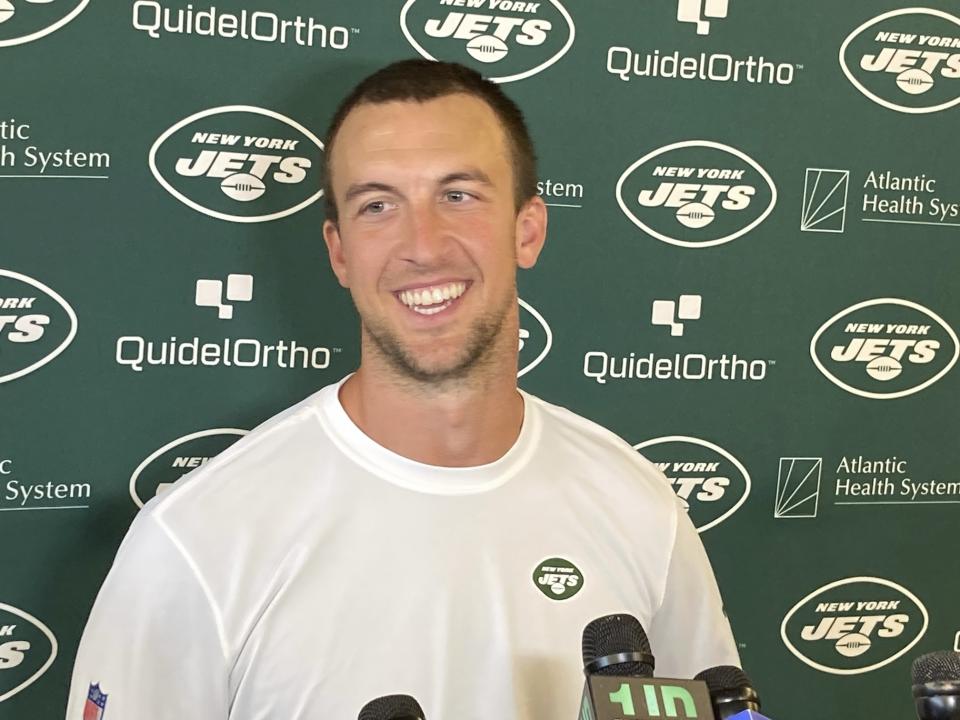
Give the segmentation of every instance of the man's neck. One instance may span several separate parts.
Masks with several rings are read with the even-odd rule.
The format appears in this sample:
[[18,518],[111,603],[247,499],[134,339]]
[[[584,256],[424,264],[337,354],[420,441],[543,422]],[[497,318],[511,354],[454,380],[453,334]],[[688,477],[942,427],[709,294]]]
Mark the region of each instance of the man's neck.
[[340,401],[347,414],[360,429],[380,445],[406,458],[430,465],[452,467],[468,467],[490,463],[502,457],[516,442],[523,420],[523,400],[516,388],[516,374],[509,369],[447,386],[441,389],[426,389],[410,382],[401,382],[387,374],[373,372],[361,365],[360,369],[344,383],[340,390]]

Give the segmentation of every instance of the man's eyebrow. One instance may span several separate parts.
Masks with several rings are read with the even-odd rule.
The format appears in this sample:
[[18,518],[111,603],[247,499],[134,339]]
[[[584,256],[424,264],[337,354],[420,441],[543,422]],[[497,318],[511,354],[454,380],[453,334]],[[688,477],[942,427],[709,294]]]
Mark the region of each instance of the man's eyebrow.
[[479,169],[474,168],[470,168],[465,170],[450,173],[442,177],[439,181],[438,185],[445,185],[456,182],[476,182],[486,185],[491,185],[493,184],[488,175]]
[[[475,182],[485,185],[492,186],[492,182],[487,174],[477,168],[470,168],[449,173],[440,178],[437,184],[442,186],[457,182]],[[381,182],[372,181],[361,183],[355,183],[348,188],[344,198],[348,202],[361,195],[372,192],[382,192],[397,195],[402,195],[397,187]]]
[[345,195],[345,200],[348,202],[360,195],[372,192],[384,192],[394,194],[400,194],[397,188],[388,184],[377,182],[356,183],[349,187]]

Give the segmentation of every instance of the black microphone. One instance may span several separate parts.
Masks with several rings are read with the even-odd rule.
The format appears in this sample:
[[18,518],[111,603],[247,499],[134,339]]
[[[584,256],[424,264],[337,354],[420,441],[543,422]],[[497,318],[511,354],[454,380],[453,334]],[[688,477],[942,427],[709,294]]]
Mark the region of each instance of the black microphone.
[[760,699],[749,678],[740,667],[726,665],[712,667],[697,674],[695,679],[704,681],[707,685],[716,720],[761,720],[765,717],[759,714],[761,707]]
[[679,720],[714,720],[706,685],[700,681],[652,678],[655,663],[647,636],[638,620],[630,615],[619,614],[601,617],[588,624],[583,633],[582,654],[586,678],[580,709],[579,720],[622,720],[625,716],[642,720],[667,717]]
[[960,653],[948,651],[938,651],[925,654],[915,659],[912,665],[912,689],[917,715],[920,720],[960,720]]
[[582,655],[585,675],[609,675],[643,677],[652,677],[655,664],[648,639],[639,621],[634,616],[623,614],[614,614],[595,619],[585,627],[582,637]]
[[424,720],[424,713],[418,702],[413,697],[406,695],[390,695],[377,698],[364,705],[359,714],[358,720]]

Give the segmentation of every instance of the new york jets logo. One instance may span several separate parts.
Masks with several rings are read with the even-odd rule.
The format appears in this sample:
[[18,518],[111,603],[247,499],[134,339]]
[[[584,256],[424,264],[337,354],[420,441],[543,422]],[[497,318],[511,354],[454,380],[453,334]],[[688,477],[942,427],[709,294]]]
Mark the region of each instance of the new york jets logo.
[[149,156],[150,168],[157,181],[173,196],[196,211],[219,219],[243,223],[270,221],[296,213],[316,201],[322,194],[319,177],[323,144],[310,130],[294,120],[274,111],[257,107],[240,105],[213,108],[196,113],[178,122],[161,134],[152,147]]
[[0,269],[0,384],[21,378],[55,359],[70,345],[77,332],[77,316],[70,304],[57,292],[37,279],[10,270]]
[[23,44],[43,37],[57,30],[68,23],[81,13],[88,4],[90,0],[0,0],[0,47]]
[[519,365],[518,378],[536,368],[550,351],[552,344],[552,332],[545,319],[533,306],[521,299],[518,299],[520,312],[519,347]]
[[751,491],[751,478],[743,464],[727,450],[709,441],[689,436],[666,436],[645,441],[633,446],[645,457],[652,462],[665,474],[673,489],[682,502],[698,532],[703,532],[720,524],[734,514],[745,502]]
[[847,37],[840,50],[840,64],[849,81],[864,95],[881,106],[904,113],[919,114],[944,110],[960,104],[960,18],[944,11],[928,8],[903,8],[884,13],[865,22]]
[[41,677],[52,664],[57,654],[58,646],[56,638],[46,625],[29,613],[10,605],[0,603],[0,702],[6,700],[27,687]]
[[420,55],[428,59],[454,61],[473,67],[494,82],[509,82],[529,77],[551,66],[564,55],[573,43],[575,32],[573,20],[559,0],[540,0],[536,2],[507,0],[407,0],[400,13],[401,28],[407,40]]
[[176,439],[156,450],[144,459],[132,474],[129,484],[129,492],[134,503],[141,508],[151,499],[165,491],[181,477],[198,468],[229,447],[241,437],[247,434],[246,430],[231,428],[216,428],[192,433]]
[[889,664],[906,653],[923,637],[928,625],[927,610],[919,598],[901,584],[882,578],[861,576],[841,579],[818,588],[802,599],[788,611],[781,624],[781,638],[790,652],[807,665],[823,672],[842,675],[865,673]]
[[547,597],[553,600],[566,600],[577,594],[583,586],[583,577],[579,569],[571,562],[562,558],[553,557],[543,561],[538,565],[533,574],[533,580],[536,587]]
[[616,198],[623,213],[644,232],[664,242],[683,247],[709,247],[729,242],[753,230],[768,217],[777,202],[777,191],[773,180],[760,164],[738,149],[712,141],[690,140],[661,147],[642,156],[623,172],[616,185]]
[[952,327],[940,316],[920,304],[900,298],[878,298],[858,303],[839,312],[824,323],[813,336],[810,346],[812,360],[823,375],[836,385],[853,394],[874,399],[892,399],[916,393],[938,381],[955,365],[960,355],[960,343]]

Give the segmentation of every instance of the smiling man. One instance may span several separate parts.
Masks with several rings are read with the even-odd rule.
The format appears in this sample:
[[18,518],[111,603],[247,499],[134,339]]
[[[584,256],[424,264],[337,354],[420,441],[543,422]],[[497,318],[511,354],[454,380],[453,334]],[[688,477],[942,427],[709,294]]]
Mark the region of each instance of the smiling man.
[[75,666],[67,719],[76,720],[104,711],[136,720],[352,718],[372,698],[395,693],[414,695],[432,719],[490,716],[506,720],[576,716],[582,683],[580,642],[583,626],[598,616],[625,612],[638,617],[650,636],[660,676],[690,677],[709,666],[739,663],[712,572],[695,531],[663,476],[624,442],[597,425],[518,390],[517,268],[532,268],[544,244],[548,213],[536,190],[535,157],[520,111],[496,86],[456,64],[404,61],[366,78],[339,107],[327,137],[327,220],[322,228],[334,273],[354,298],[362,326],[361,364],[356,372],[275,417],[147,505],[131,527],[91,614]]

